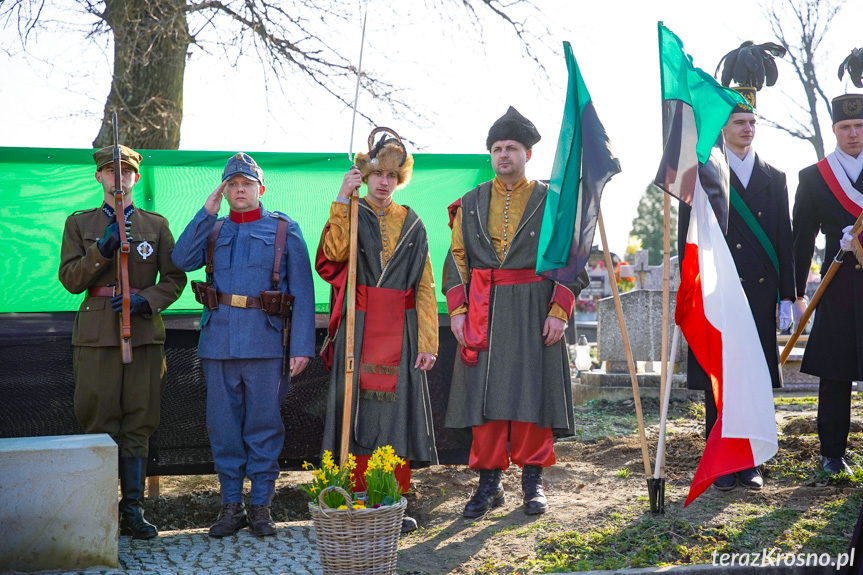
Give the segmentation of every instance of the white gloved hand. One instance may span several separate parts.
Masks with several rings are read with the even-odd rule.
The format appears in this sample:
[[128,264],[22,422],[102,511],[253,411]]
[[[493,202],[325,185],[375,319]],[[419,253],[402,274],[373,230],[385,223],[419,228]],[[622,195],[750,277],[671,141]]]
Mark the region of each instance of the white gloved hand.
[[851,250],[851,244],[853,237],[850,232],[851,232],[853,228],[852,224],[842,229],[843,235],[839,242],[841,250],[847,251]]
[[781,300],[779,303],[779,309],[777,326],[780,331],[785,331],[791,326],[792,320],[792,302],[788,300]]
[[808,305],[808,299],[804,296],[803,298],[799,298],[792,304],[793,322],[796,328],[799,324],[799,323]]

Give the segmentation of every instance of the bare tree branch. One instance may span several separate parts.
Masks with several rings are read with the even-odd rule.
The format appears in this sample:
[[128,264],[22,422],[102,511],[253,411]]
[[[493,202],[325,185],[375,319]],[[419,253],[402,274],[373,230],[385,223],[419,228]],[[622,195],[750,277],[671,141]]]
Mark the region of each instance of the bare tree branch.
[[[266,88],[272,81],[289,97],[303,97],[296,90],[296,80],[299,76],[338,103],[350,108],[358,73],[361,90],[371,98],[376,107],[415,121],[426,116],[407,103],[407,88],[385,81],[372,70],[358,71],[352,60],[341,53],[339,30],[350,30],[362,6],[361,0],[66,0],[77,12],[76,28],[86,21],[85,39],[93,41],[110,31],[114,49],[114,71],[111,90],[106,103],[102,127],[93,145],[100,145],[108,136],[106,119],[116,110],[123,124],[133,124],[123,138],[128,144],[148,148],[178,148],[182,112],[182,79],[192,48],[229,62],[237,68],[246,56],[262,64]],[[541,12],[532,0],[424,0],[424,5],[439,8],[438,12],[456,26],[466,23],[481,30],[485,22],[502,22],[512,31],[523,52],[545,78],[549,76],[536,51],[536,46],[547,46],[548,30],[533,16]],[[48,24],[42,11],[62,9],[44,0],[0,0],[0,27],[17,27],[20,46],[25,47],[30,35]],[[358,115],[375,125],[373,111],[358,110]],[[413,6],[406,3],[404,9],[410,12]]]

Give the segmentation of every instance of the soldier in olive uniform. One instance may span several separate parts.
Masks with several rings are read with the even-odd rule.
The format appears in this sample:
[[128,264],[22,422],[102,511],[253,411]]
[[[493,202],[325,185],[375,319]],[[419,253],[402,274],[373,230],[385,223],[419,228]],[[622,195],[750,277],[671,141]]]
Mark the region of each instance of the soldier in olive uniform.
[[164,352],[165,331],[161,313],[179,297],[186,283],[186,276],[171,261],[174,240],[166,219],[160,215],[134,207],[131,192],[139,177],[140,153],[120,145],[125,214],[131,246],[128,262],[131,307],[132,363],[123,365],[121,355],[118,313],[122,305],[122,296],[115,295],[116,267],[115,253],[121,244],[114,209],[114,171],[112,147],[102,149],[93,154],[97,167],[95,178],[102,185],[104,202],[101,207],[73,213],[66,221],[62,241],[59,280],[68,291],[75,294],[87,292],[75,318],[72,336],[75,387],[74,407],[77,418],[87,433],[108,433],[118,444],[121,487],[120,514],[121,534],[147,540],[158,535],[156,528],[144,519],[140,503],[143,494],[149,438],[159,424],[161,395],[166,381],[166,366]]

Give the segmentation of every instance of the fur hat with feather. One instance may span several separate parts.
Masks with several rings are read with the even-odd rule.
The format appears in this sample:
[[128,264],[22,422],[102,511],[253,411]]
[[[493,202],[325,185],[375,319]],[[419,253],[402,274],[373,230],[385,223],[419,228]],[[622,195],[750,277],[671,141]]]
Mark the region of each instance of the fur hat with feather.
[[[367,184],[369,175],[374,171],[380,171],[385,172],[394,171],[398,174],[397,183],[397,189],[403,189],[411,180],[414,162],[413,156],[409,154],[399,136],[393,130],[383,127],[377,127],[371,133],[368,139],[369,153],[358,152],[353,160],[361,173],[363,182]],[[376,144],[373,144],[374,136],[380,132],[384,132]]]

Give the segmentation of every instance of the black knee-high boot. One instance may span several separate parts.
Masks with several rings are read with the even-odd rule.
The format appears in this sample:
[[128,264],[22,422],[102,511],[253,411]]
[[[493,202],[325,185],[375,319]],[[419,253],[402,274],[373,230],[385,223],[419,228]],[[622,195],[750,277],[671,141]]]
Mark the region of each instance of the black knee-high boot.
[[157,536],[158,532],[155,526],[145,520],[141,504],[143,496],[146,473],[146,457],[126,457],[120,456],[119,461],[119,469],[122,497],[119,504],[120,520],[120,535],[130,535],[136,539],[151,539]]

